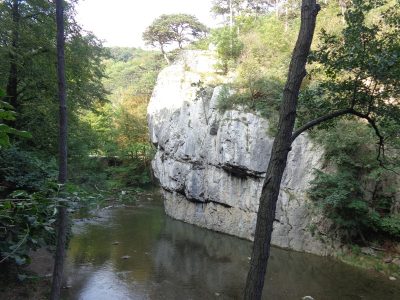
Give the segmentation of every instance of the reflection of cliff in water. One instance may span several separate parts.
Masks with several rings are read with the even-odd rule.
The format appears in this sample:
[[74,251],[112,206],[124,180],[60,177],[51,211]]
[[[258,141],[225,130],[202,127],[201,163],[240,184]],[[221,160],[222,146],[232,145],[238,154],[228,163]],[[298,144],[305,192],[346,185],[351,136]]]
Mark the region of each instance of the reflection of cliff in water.
[[[200,228],[167,218],[164,229],[153,251],[154,262],[158,270],[163,273],[163,277],[173,281],[175,286],[180,286],[183,290],[175,291],[185,299],[209,299],[215,297],[215,293],[221,294],[221,297],[240,298],[241,292],[245,281],[248,262],[248,256],[250,252],[250,243],[239,239],[209,231]],[[157,290],[157,297],[165,292]],[[172,297],[168,299],[179,299]]]
[[[216,233],[177,221],[168,218],[163,231],[153,250],[154,263],[157,269],[163,273],[163,277],[173,281],[173,286],[181,286],[183,290],[175,291],[176,295],[182,295],[182,299],[200,299],[204,297],[214,297],[217,292],[222,298],[241,299],[249,264],[248,256],[251,252],[251,243],[237,238]],[[265,296],[271,299],[299,299],[307,295],[311,295],[316,299],[394,299],[400,296],[400,289],[381,276],[370,274],[364,270],[355,269],[328,258],[323,258],[312,255],[288,251],[274,248],[269,263],[269,269],[267,274]],[[157,298],[164,293],[162,284],[154,296]],[[172,296],[170,299],[179,299]]]
[[[155,193],[149,201],[147,196],[137,202],[135,207],[112,210],[109,218],[100,224],[87,224],[82,231],[73,236],[69,247],[66,273],[68,289],[63,289],[63,299],[100,300],[119,299],[192,299],[196,300],[213,299],[241,299],[249,264],[248,258],[251,252],[251,243],[234,237],[214,232],[168,218],[163,212],[162,202],[158,200],[159,193]],[[265,299],[296,299],[309,295],[319,300],[354,299],[400,299],[400,291],[399,282],[391,282],[386,278],[344,265],[333,260],[316,256],[282,250],[273,248],[266,283]],[[121,259],[127,255],[130,259]],[[116,240],[119,244],[113,245]]]

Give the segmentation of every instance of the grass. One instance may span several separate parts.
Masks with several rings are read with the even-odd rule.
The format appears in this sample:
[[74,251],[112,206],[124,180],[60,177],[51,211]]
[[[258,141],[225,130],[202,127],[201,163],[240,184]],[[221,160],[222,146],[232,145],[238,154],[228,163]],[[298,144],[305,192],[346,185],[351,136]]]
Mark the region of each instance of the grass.
[[400,266],[392,262],[388,263],[384,260],[389,257],[396,258],[396,256],[384,251],[380,252],[376,251],[376,256],[369,255],[362,253],[358,247],[354,247],[347,251],[341,253],[337,255],[338,259],[343,262],[350,265],[368,270],[372,270],[383,274],[390,277],[394,277],[400,280]]

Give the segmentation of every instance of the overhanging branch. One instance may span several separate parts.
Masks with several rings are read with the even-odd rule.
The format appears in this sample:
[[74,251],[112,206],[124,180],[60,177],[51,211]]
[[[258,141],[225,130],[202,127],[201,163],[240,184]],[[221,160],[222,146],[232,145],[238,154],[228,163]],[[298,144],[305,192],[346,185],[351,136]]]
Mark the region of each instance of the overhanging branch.
[[353,115],[366,120],[373,129],[374,129],[375,133],[379,140],[378,143],[378,149],[377,160],[382,168],[386,169],[394,173],[399,174],[394,170],[386,167],[383,160],[385,156],[385,140],[378,127],[375,120],[370,116],[370,113],[365,114],[357,111],[352,108],[347,108],[345,109],[339,110],[320,117],[310,121],[295,131],[292,135],[291,142],[292,140],[292,144],[296,138],[302,133],[307,130],[322,123],[335,118],[348,114]]
[[292,134],[292,139],[291,137],[292,142],[302,133],[307,130],[322,123],[335,118],[346,114],[350,114],[354,110],[351,108],[346,108],[348,109],[339,110],[320,117],[310,121],[298,129]]

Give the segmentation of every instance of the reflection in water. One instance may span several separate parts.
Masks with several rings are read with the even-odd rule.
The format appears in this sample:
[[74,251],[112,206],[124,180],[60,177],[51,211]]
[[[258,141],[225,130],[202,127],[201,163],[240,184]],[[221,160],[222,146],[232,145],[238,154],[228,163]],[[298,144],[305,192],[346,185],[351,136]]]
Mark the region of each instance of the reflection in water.
[[[251,244],[247,241],[202,229],[165,217],[158,194],[154,194],[154,201],[142,200],[137,208],[115,210],[111,218],[104,225],[87,225],[86,230],[74,236],[70,244],[67,266],[67,283],[68,289],[64,290],[63,299],[101,300],[109,299],[240,299],[248,269]],[[325,258],[282,250],[274,248],[272,252],[266,283],[265,297],[269,299],[300,299],[308,294],[316,299],[400,299],[400,285],[396,282],[390,282],[385,278],[362,271]],[[121,258],[129,255],[128,259]],[[116,240],[119,244],[113,245]]]

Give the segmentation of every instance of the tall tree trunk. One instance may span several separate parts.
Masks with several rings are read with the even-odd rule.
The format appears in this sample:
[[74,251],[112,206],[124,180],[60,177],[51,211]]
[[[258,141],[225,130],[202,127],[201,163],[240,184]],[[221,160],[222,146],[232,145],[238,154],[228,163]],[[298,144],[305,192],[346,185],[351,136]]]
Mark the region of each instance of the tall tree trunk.
[[339,5],[341,9],[342,21],[344,25],[346,23],[345,16],[347,8],[347,5],[345,0],[339,0]]
[[169,66],[170,64],[170,59],[169,59],[167,54],[164,49],[164,46],[162,45],[160,46],[161,50],[162,54],[163,54],[164,58],[166,61]]
[[229,4],[230,16],[230,27],[232,33],[233,23],[233,7],[232,0],[229,0]]
[[[59,105],[59,173],[58,180],[62,190],[64,185],[67,181],[67,116],[66,93],[65,65],[64,48],[65,43],[64,30],[64,5],[63,0],[56,0],[56,12],[57,34],[57,67],[58,83]],[[58,207],[57,238],[57,242],[55,259],[50,300],[56,300],[60,299],[63,270],[66,248],[67,226],[67,210],[64,203],[60,203]]]
[[289,5],[288,3],[285,7],[285,32],[287,32],[289,28],[289,9],[288,5]]
[[19,0],[13,0],[11,12],[12,16],[11,49],[9,51],[9,56],[10,64],[8,80],[7,87],[6,86],[7,97],[10,104],[13,105],[16,110],[18,110],[18,61],[17,63],[18,55],[19,33],[20,21]]
[[278,0],[275,0],[275,12],[276,18],[279,18],[280,15],[279,2]]
[[272,151],[260,200],[252,255],[250,267],[245,288],[244,299],[261,299],[262,293],[270,250],[270,246],[273,224],[275,218],[276,204],[278,199],[282,177],[286,166],[288,153],[291,149],[292,135],[296,117],[296,112],[299,92],[302,81],[306,73],[305,67],[314,33],[317,15],[320,9],[315,0],[303,0],[301,11],[301,26],[296,45],[293,52],[287,80],[284,90],[280,113],[278,132],[273,144]]

